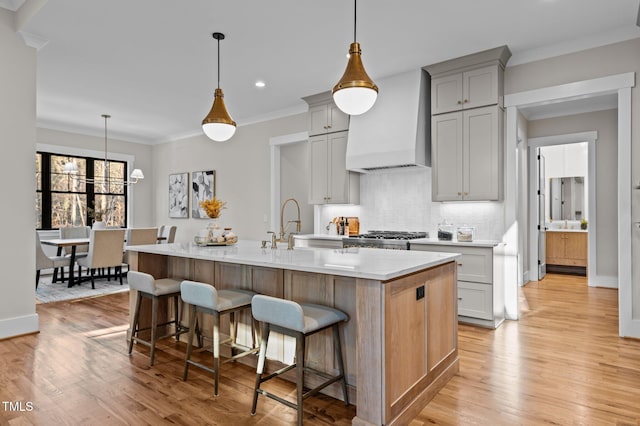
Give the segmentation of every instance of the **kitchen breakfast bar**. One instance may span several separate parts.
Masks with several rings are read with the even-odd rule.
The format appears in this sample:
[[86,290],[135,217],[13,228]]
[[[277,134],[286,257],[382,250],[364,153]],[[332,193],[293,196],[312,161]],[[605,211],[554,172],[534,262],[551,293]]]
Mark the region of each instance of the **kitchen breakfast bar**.
[[[149,273],[156,278],[170,277],[209,283],[219,289],[238,288],[305,303],[316,303],[334,307],[348,314],[351,319],[341,327],[342,348],[351,402],[357,406],[353,425],[407,425],[459,369],[457,341],[457,287],[456,254],[431,252],[385,250],[366,248],[333,249],[298,248],[294,250],[261,248],[258,241],[241,241],[233,246],[201,247],[185,243],[130,246],[130,269]],[[311,337],[308,341],[306,359],[307,365],[330,374],[337,373],[330,330]],[[295,340],[272,332],[269,341],[267,370],[272,371],[286,364],[294,363]],[[252,342],[251,319],[248,314],[240,320],[238,338],[248,344]],[[324,393],[341,399],[340,386],[336,383],[324,389]],[[142,321],[149,323],[150,305],[141,307]],[[255,367],[257,357],[246,357],[239,361]],[[220,330],[228,330],[228,322],[223,322]],[[132,289],[131,304],[135,303],[136,295]],[[200,322],[205,331],[212,325]],[[310,376],[308,386],[316,386]],[[247,414],[252,402],[247,399]]]

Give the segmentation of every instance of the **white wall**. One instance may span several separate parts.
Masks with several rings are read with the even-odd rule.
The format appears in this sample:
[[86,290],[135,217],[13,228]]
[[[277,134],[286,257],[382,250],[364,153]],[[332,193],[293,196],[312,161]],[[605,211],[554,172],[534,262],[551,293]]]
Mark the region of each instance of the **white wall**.
[[[141,168],[146,178],[130,187],[129,207],[130,211],[130,227],[143,227],[154,226],[154,215],[151,208],[154,183],[154,167],[151,154],[152,146],[144,144],[135,143],[114,139],[108,137],[108,154],[110,158],[119,154],[131,156],[135,158],[133,166],[130,171],[134,168]],[[90,136],[48,129],[38,128],[36,136],[38,144],[54,145],[61,148],[56,152],[67,153],[74,149],[94,151],[101,159],[104,154],[104,136],[100,137]],[[105,111],[96,111],[96,120],[101,119],[100,114]]]
[[176,242],[190,242],[200,229],[206,227],[208,221],[204,219],[168,219],[168,178],[169,174],[202,170],[216,170],[216,196],[227,202],[227,209],[222,212],[219,221],[222,227],[232,227],[240,239],[263,240],[270,226],[270,155],[269,138],[308,130],[306,114],[298,114],[293,116],[245,126],[240,126],[233,137],[227,142],[215,142],[202,135],[160,145],[153,147],[152,160],[154,167],[153,202],[151,209],[154,215],[154,225],[177,225]]
[[16,14],[0,8],[0,55],[3,59],[0,68],[0,140],[3,145],[4,153],[0,158],[0,179],[5,183],[2,193],[4,204],[0,212],[0,221],[4,226],[3,236],[6,241],[12,242],[10,250],[4,249],[0,263],[2,274],[0,286],[0,339],[13,336],[37,331],[39,326],[35,306],[35,199],[34,194],[35,182],[34,163],[35,141],[36,85],[36,51],[26,46],[20,37],[15,33],[13,20]]
[[[618,276],[617,219],[618,212],[617,202],[617,110],[608,110],[547,119],[529,121],[529,137],[541,137],[590,131],[598,131],[598,139],[595,144],[596,148],[596,215],[597,219],[596,230],[596,255],[597,261],[596,274],[608,277],[614,277]],[[575,170],[566,170],[562,173],[573,173]],[[569,163],[576,163],[572,158]],[[587,162],[581,158],[580,162]]]

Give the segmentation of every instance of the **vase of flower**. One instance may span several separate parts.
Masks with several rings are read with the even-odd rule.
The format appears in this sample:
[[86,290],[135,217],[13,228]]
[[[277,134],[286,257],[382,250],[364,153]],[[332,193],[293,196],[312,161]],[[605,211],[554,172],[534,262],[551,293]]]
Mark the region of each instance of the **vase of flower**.
[[226,208],[226,202],[223,201],[214,197],[214,198],[201,201],[199,204],[211,220],[207,227],[207,237],[209,242],[217,242],[222,236],[223,230],[218,221],[221,213],[221,210]]

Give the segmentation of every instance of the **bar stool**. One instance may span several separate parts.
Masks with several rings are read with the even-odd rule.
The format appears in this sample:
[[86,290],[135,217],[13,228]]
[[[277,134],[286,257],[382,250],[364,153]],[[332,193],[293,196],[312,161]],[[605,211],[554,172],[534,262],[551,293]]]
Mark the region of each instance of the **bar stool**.
[[[189,305],[189,332],[183,380],[187,380],[189,365],[196,366],[214,374],[214,395],[218,396],[219,371],[220,367],[220,345],[226,344],[231,347],[231,357],[222,363],[226,363],[251,354],[257,353],[259,349],[255,344],[254,326],[252,329],[252,349],[236,342],[237,325],[235,315],[237,313],[251,308],[251,299],[255,292],[236,289],[217,290],[211,285],[203,283],[190,281],[183,281],[180,286],[182,300]],[[194,336],[196,329],[196,312],[213,315],[213,327],[212,346],[214,363],[213,368],[191,360]],[[230,337],[221,342],[219,337],[220,315],[230,314]],[[236,352],[239,348],[242,352]],[[206,349],[202,346],[200,350]]]
[[[344,397],[345,405],[349,405],[346,381],[339,332],[339,323],[348,321],[348,315],[341,311],[327,306],[311,304],[299,304],[293,301],[262,295],[255,295],[252,300],[252,311],[254,318],[262,322],[261,341],[256,380],[254,389],[253,402],[251,414],[255,416],[257,405],[258,394],[261,394],[297,410],[298,425],[302,425],[303,417],[303,401],[310,396],[314,395],[327,386],[340,380]],[[330,327],[333,329],[333,338],[336,358],[338,363],[339,376],[330,376],[323,372],[304,366],[305,344],[305,338]],[[295,364],[287,366],[269,375],[262,377],[265,361],[268,338],[271,330],[294,337],[296,341],[296,349]],[[292,369],[296,367],[297,404],[293,403],[276,395],[267,392],[260,388],[261,384]],[[304,372],[311,372],[328,380],[304,394]]]
[[[131,355],[134,342],[143,344],[150,347],[150,358],[149,365],[153,367],[155,354],[155,348],[157,340],[163,339],[169,337],[176,337],[188,331],[187,328],[180,324],[179,308],[180,290],[180,281],[169,278],[156,279],[150,274],[134,271],[127,272],[127,280],[131,289],[137,290],[137,296],[135,308],[134,319],[129,345],[128,354]],[[158,301],[173,298],[174,312],[174,318],[161,324],[157,324],[158,308]],[[139,328],[140,307],[143,297],[152,300],[152,311],[151,326],[146,328]],[[163,336],[157,338],[157,327],[170,324],[174,324],[174,331]],[[151,329],[151,340],[147,341],[139,337],[139,332]]]

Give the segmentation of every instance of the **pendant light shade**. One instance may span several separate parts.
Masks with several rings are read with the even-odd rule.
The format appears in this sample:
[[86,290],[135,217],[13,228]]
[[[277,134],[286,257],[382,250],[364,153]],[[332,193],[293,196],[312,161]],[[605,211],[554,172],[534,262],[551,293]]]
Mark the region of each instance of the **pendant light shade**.
[[367,74],[362,63],[360,45],[356,40],[356,0],[354,0],[354,42],[350,44],[349,54],[349,58],[346,69],[341,79],[333,88],[333,98],[338,108],[347,114],[352,115],[359,115],[369,110],[374,104],[377,98],[378,88],[372,80]]
[[202,122],[203,132],[211,139],[215,141],[222,142],[231,138],[234,134],[236,130],[236,124],[231,117],[228,112],[224,102],[224,95],[219,83],[220,77],[220,49],[219,45],[221,40],[225,38],[224,34],[216,32],[212,37],[218,41],[218,86],[215,91],[213,104],[209,112]]

